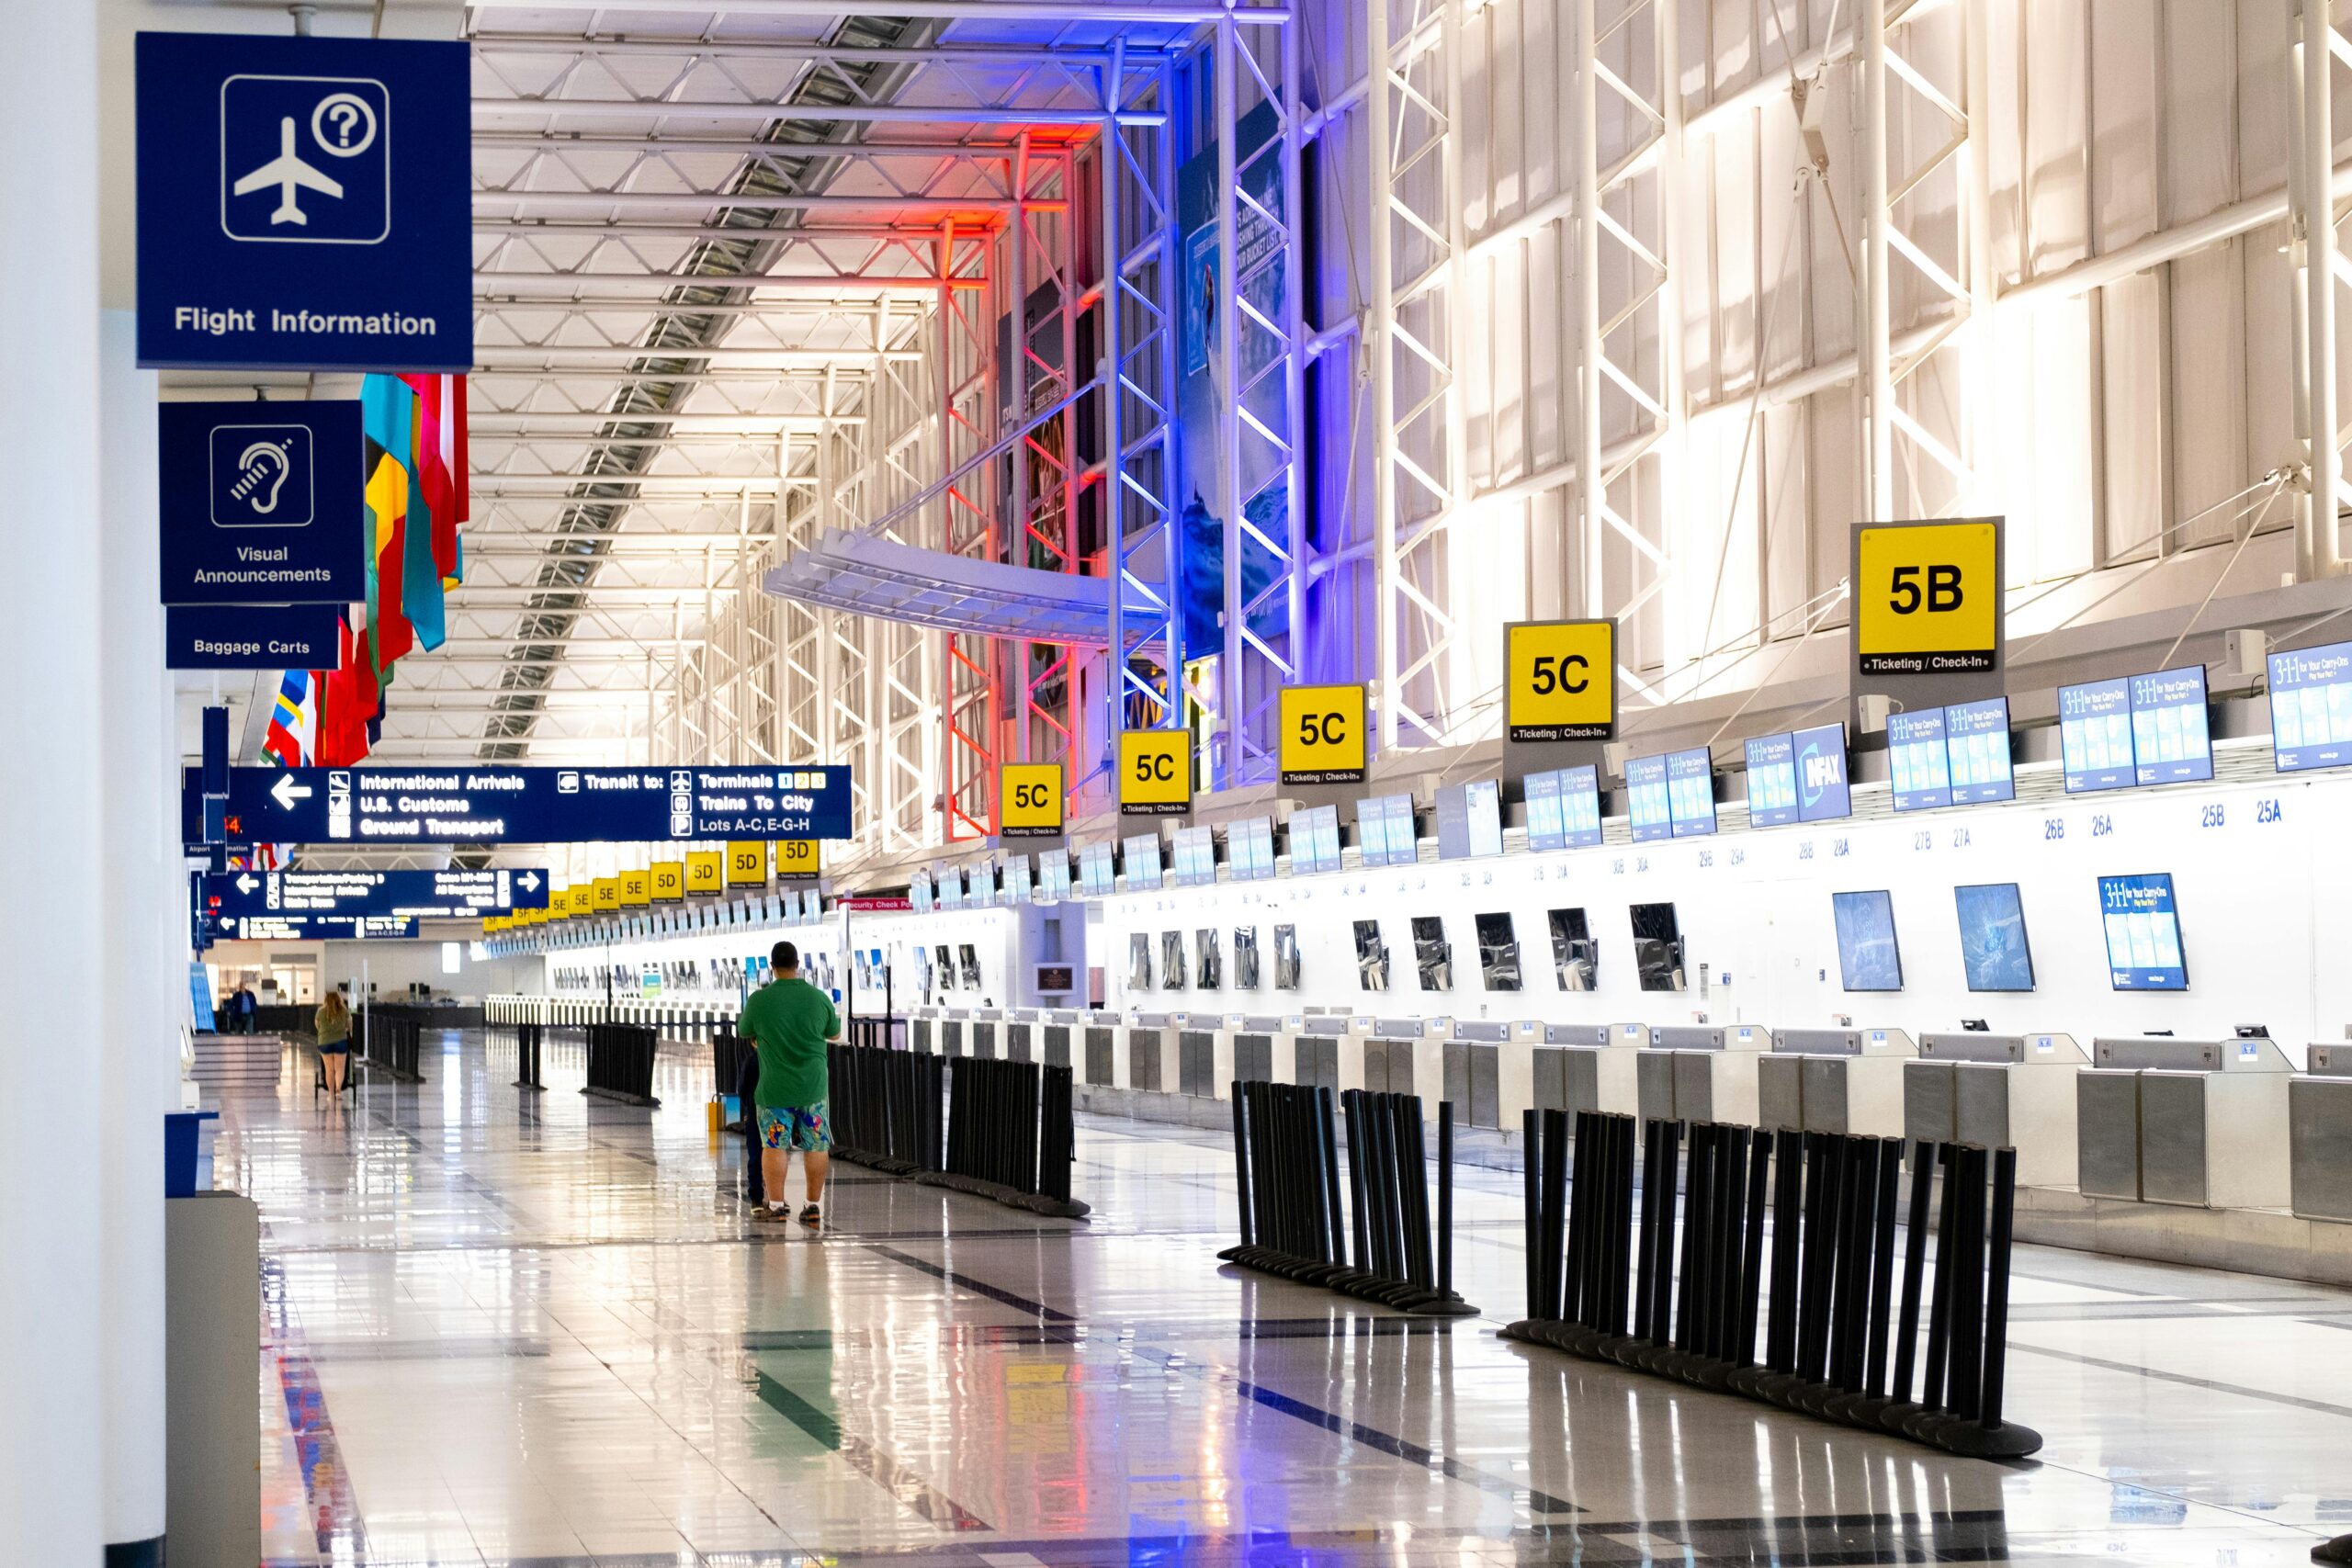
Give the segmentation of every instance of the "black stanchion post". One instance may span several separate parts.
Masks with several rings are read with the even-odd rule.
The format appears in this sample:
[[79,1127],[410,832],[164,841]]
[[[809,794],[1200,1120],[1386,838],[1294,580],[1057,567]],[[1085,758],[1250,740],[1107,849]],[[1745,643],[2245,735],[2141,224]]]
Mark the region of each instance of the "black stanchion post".
[[2002,1427],[2013,1221],[2017,1168],[2017,1150],[2005,1147],[1993,1155],[1993,1198],[1991,1210],[1982,1389],[1979,1411],[1981,1424],[1988,1429]]
[[[1590,1181],[1588,1178],[1594,1141],[1590,1112],[1578,1112],[1573,1146],[1568,1138],[1569,1117],[1560,1110],[1543,1111],[1544,1160],[1541,1195],[1542,1251],[1546,1269],[1541,1280],[1543,1308],[1537,1315],[1555,1321],[1581,1322],[1583,1247],[1589,1232]],[[1572,1195],[1568,1184],[1568,1172],[1573,1160],[1577,1184]]]
[[1522,1111],[1522,1226],[1524,1247],[1525,1316],[1531,1321],[1549,1318],[1544,1283],[1547,1274],[1548,1211],[1543,1201],[1544,1160],[1549,1152],[1543,1143],[1541,1131],[1546,1113],[1532,1106]]
[[1327,1257],[1337,1265],[1348,1264],[1348,1240],[1340,1199],[1339,1159],[1331,1091],[1328,1086],[1317,1086],[1312,1089],[1317,1141],[1324,1175],[1325,1230],[1328,1247]]
[[1953,1235],[1960,1183],[1953,1145],[1939,1145],[1936,1163],[1942,1168],[1943,1179],[1936,1236],[1934,1293],[1930,1303],[1927,1356],[1918,1404],[1930,1411],[1948,1408],[1946,1374],[1952,1304],[1955,1294],[1953,1273]]
[[1749,1143],[1743,1254],[1737,1310],[1730,1359],[1742,1370],[1753,1366],[1762,1282],[1763,1234],[1773,1134],[1758,1130]]
[[1452,1295],[1453,1162],[1453,1107],[1450,1102],[1440,1101],[1437,1177],[1438,1198],[1435,1234],[1436,1258],[1436,1290],[1442,1295]]

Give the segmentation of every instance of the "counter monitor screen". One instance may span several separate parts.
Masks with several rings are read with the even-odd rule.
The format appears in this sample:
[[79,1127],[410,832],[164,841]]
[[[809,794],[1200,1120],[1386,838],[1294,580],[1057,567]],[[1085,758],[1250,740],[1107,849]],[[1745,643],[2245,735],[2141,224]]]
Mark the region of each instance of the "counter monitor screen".
[[1632,905],[1629,910],[1640,989],[1646,991],[1679,991],[1684,988],[1683,951],[1675,906],[1669,902]]
[[1542,852],[1594,846],[1603,842],[1598,768],[1588,765],[1527,774],[1523,782],[1529,850]]
[[1162,868],[1160,840],[1157,833],[1128,837],[1124,841],[1123,863],[1128,890],[1151,890],[1160,887]]
[[1187,989],[1188,972],[1182,932],[1170,931],[1162,932],[1161,961],[1161,987],[1169,991]]
[[1278,924],[1273,927],[1273,942],[1275,960],[1275,987],[1282,990],[1295,990],[1299,987],[1303,973],[1303,961],[1294,924]]
[[1291,869],[1293,875],[1334,871],[1341,867],[1337,806],[1322,806],[1294,812],[1288,821]]
[[1672,837],[1678,838],[1710,835],[1716,831],[1712,757],[1708,749],[1702,747],[1669,753],[1665,756]]
[[1414,916],[1411,920],[1417,970],[1420,990],[1445,993],[1453,988],[1451,943],[1444,935],[1442,919],[1436,916]]
[[2186,990],[2188,977],[2171,874],[2165,873],[2098,877],[2100,905],[2110,968],[2110,987],[2117,990]]
[[1555,980],[1562,992],[1590,992],[1597,983],[1597,943],[1590,934],[1586,911],[1581,908],[1550,909],[1546,916],[1555,968]]
[[2340,642],[2321,647],[2270,654],[2267,662],[2275,768],[2281,773],[2352,764],[2352,642]]
[[[1744,744],[1750,825],[1761,827],[1842,818],[1852,815],[1847,769],[1845,728],[1841,723],[1749,739]],[[1712,821],[1712,795],[1710,792],[1709,817]]]
[[2209,729],[2207,682],[2205,666],[2199,664],[2130,678],[2130,685],[2136,783],[2144,785],[2211,780],[2213,775]]
[[2068,794],[2126,787],[2137,782],[2133,754],[2130,681],[2119,679],[2060,687],[2059,708],[2064,787]]
[[2013,800],[2015,793],[2011,762],[2008,701],[2005,696],[1951,705],[1943,713],[1952,805],[1973,804]]
[[1435,796],[1440,859],[1447,860],[1496,855],[1502,852],[1499,784],[1495,780],[1481,780],[1439,789]]
[[938,902],[941,908],[955,909],[964,907],[966,900],[964,867],[958,865],[939,867],[934,873],[938,893]]
[[931,877],[927,872],[919,870],[910,874],[909,889],[910,908],[914,913],[931,913],[934,908],[934,897]]
[[1083,896],[1089,897],[1108,897],[1114,889],[1113,844],[1105,840],[1082,845],[1079,852],[1079,871],[1080,889]]
[[1174,885],[1181,887],[1214,884],[1216,876],[1214,829],[1207,828],[1177,829],[1173,836]]
[[1954,889],[1962,963],[1967,988],[1973,992],[2030,992],[2034,987],[2032,962],[2018,884],[1962,885]]
[[1025,852],[1009,854],[1002,865],[1001,890],[1005,901],[1011,903],[1024,903],[1030,901],[1031,883],[1031,863]]
[[1257,989],[1261,983],[1259,953],[1256,926],[1235,926],[1232,931],[1232,942],[1234,983],[1237,988],[1250,990]]
[[1367,992],[1385,992],[1388,988],[1388,953],[1376,919],[1359,919],[1352,922],[1354,943],[1359,969],[1360,988]]
[[1833,893],[1833,915],[1842,987],[1848,992],[1890,992],[1902,990],[1902,972],[1890,892],[1880,890]]
[[1490,992],[1519,992],[1521,988],[1519,952],[1511,916],[1507,912],[1476,913],[1474,923],[1478,945],[1481,973],[1485,989]]
[[1235,880],[1251,880],[1273,876],[1274,873],[1273,844],[1271,821],[1265,817],[1250,817],[1238,819],[1228,824],[1226,829],[1228,868]]
[[1416,863],[1419,855],[1413,795],[1367,796],[1357,803],[1358,839],[1361,863],[1367,867]]
[[1040,852],[1038,865],[1038,897],[1041,902],[1059,902],[1068,898],[1071,889],[1071,869],[1069,858],[1066,851],[1059,849],[1050,849]]
[[1128,987],[1133,990],[1148,992],[1152,987],[1152,947],[1148,933],[1137,931],[1130,934]]
[[1670,807],[1665,755],[1629,758],[1624,770],[1632,838],[1636,842],[1668,839],[1673,835],[1673,820]]

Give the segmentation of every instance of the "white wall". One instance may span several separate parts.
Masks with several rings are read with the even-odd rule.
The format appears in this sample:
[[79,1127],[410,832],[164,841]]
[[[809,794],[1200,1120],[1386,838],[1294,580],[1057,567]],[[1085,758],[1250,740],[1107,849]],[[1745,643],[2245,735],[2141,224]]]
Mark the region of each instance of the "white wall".
[[[2261,768],[2250,781],[2065,798],[2050,771],[2020,771],[2018,805],[1892,816],[1883,784],[1856,786],[1857,818],[1836,824],[1751,830],[1732,807],[1716,839],[1501,858],[1119,897],[1105,903],[1103,946],[1114,1006],[1214,1011],[1288,1011],[1327,1004],[1365,1013],[1575,1021],[1830,1026],[1841,1013],[1860,1025],[1951,1031],[1962,1018],[1984,1018],[1996,1032],[2064,1031],[2080,1038],[2168,1028],[2187,1038],[2262,1022],[2299,1062],[2307,1040],[2342,1038],[2352,1017],[2352,979],[2339,957],[2352,918],[2352,777],[2272,778],[2267,750],[2222,754]],[[2163,871],[2174,874],[2191,985],[2185,994],[2119,994],[2110,989],[2095,883],[2099,874]],[[1959,883],[2018,883],[2038,985],[2030,994],[1972,994],[1964,987],[1951,888]],[[1182,930],[1190,958],[1198,926],[1220,926],[1229,983],[1234,924],[1259,926],[1261,990],[1126,991],[1128,932],[1151,932],[1157,978],[1160,931]],[[1881,888],[1893,892],[1905,987],[1899,994],[1849,994],[1841,991],[1831,918],[1831,892]],[[1690,988],[1679,994],[1642,993],[1633,965],[1627,906],[1671,900],[1684,935]],[[1601,946],[1598,989],[1571,995],[1555,988],[1544,911],[1581,905]],[[1525,989],[1515,994],[1487,993],[1478,970],[1473,916],[1501,909],[1514,918]],[[1441,915],[1454,954],[1455,990],[1440,996],[1419,990],[1408,922],[1415,914]],[[1391,990],[1377,998],[1358,989],[1351,922],[1376,917],[1391,954]],[[1274,924],[1296,925],[1304,960],[1300,990],[1272,991]],[[2257,821],[2263,801],[2277,802],[2278,821]]]

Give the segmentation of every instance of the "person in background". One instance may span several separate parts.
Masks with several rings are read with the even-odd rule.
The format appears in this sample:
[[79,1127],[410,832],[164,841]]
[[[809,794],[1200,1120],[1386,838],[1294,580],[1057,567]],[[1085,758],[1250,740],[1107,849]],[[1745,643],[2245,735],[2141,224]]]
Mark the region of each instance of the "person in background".
[[828,1046],[841,1037],[840,1019],[828,998],[799,976],[799,955],[794,943],[780,940],[772,948],[770,960],[775,978],[749,996],[735,1026],[737,1034],[754,1043],[761,1068],[755,1091],[765,1203],[753,1212],[754,1220],[780,1221],[789,1213],[785,1189],[791,1150],[802,1152],[807,1197],[798,1219],[812,1230],[821,1226],[821,1194],[828,1169],[830,1151]]
[[314,1030],[328,1092],[338,1097],[344,1090],[348,1070],[352,1018],[340,990],[329,990],[314,1012]]

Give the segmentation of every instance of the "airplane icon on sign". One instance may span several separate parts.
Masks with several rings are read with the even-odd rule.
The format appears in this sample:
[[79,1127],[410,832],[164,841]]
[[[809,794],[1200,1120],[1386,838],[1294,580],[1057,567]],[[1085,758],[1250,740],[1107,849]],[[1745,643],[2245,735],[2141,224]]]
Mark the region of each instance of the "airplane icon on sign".
[[242,196],[276,185],[279,192],[279,202],[268,219],[272,225],[287,223],[308,226],[309,219],[296,203],[296,189],[304,187],[338,199],[344,195],[344,186],[301,159],[296,152],[296,121],[291,116],[280,118],[280,154],[234,181],[232,194]]

